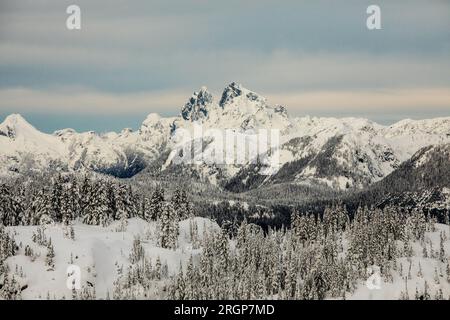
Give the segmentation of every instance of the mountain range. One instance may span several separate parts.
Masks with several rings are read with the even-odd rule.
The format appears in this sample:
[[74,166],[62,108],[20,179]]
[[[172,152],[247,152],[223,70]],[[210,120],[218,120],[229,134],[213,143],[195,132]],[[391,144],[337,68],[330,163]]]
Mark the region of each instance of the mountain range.
[[[218,100],[204,86],[190,97],[177,117],[165,118],[153,113],[148,116],[136,132],[126,128],[119,133],[114,132],[99,134],[93,131],[79,133],[72,129],[59,130],[51,134],[40,132],[18,114],[9,115],[0,125],[0,176],[6,177],[46,170],[73,171],[91,171],[123,178],[146,174],[156,171],[163,174],[173,172],[180,173],[234,192],[239,192],[273,184],[286,183],[298,185],[320,185],[338,190],[359,189],[375,184],[391,174],[423,149],[432,146],[442,146],[450,143],[450,117],[421,120],[405,119],[387,127],[366,119],[355,118],[291,117],[283,105],[270,105],[264,97],[233,82],[226,87]],[[260,164],[251,161],[241,164],[212,164],[200,161],[194,165],[180,165],[172,162],[173,152],[180,145],[176,134],[178,129],[193,131],[195,125],[202,125],[203,129],[231,129],[234,135],[248,135],[258,129],[277,129],[280,133],[279,149],[280,169],[269,176],[260,173]],[[201,142],[201,153],[208,154],[217,142],[212,136],[204,136]],[[273,150],[268,150],[269,157]]]

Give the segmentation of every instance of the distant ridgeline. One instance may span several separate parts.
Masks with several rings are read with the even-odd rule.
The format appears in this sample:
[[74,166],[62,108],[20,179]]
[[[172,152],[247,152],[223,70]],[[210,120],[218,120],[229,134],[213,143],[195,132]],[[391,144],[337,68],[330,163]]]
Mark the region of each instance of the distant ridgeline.
[[[361,190],[385,178],[424,147],[450,144],[450,117],[424,120],[403,120],[389,126],[383,126],[366,119],[352,118],[341,118],[291,117],[284,106],[270,105],[264,97],[233,82],[226,87],[218,100],[204,87],[190,97],[182,108],[179,117],[163,118],[156,114],[150,114],[136,132],[126,128],[119,133],[98,134],[92,131],[79,133],[72,129],[63,129],[50,134],[41,133],[19,115],[9,115],[0,126],[0,178],[34,175],[38,172],[93,172],[123,178],[146,176],[150,178],[178,179],[191,180],[236,193],[287,185],[327,188],[334,191]],[[231,137],[230,142],[243,137],[248,149],[255,146],[251,142],[255,134],[265,130],[279,133],[279,143],[266,150],[258,150],[256,156],[236,162],[238,155],[232,154],[231,159],[227,158],[234,146],[223,145],[224,141],[210,134],[211,130],[218,130]],[[262,159],[272,159],[279,154],[276,170],[263,173]],[[226,161],[208,161],[212,154],[217,155],[221,150],[227,153]],[[189,155],[196,155],[192,162],[178,162],[174,160]],[[196,127],[201,127],[204,134],[198,139],[193,139]],[[193,138],[180,139],[180,131]],[[191,148],[186,147],[190,142]]]

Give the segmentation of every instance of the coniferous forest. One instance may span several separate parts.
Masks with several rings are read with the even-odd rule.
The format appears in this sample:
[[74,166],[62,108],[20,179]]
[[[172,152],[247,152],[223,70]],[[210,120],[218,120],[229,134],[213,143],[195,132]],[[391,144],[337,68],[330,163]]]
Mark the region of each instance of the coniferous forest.
[[48,289],[37,288],[38,295],[32,298],[51,299],[271,299],[352,299],[356,298],[405,299],[450,299],[450,230],[448,209],[431,210],[427,207],[384,204],[355,203],[354,197],[327,198],[326,193],[314,203],[265,201],[258,202],[253,195],[242,195],[240,199],[226,200],[229,195],[209,191],[210,197],[202,199],[200,186],[183,184],[147,183],[89,174],[48,174],[25,183],[19,180],[8,180],[0,186],[0,297],[5,299],[31,298],[28,294],[35,273],[43,272],[54,279],[53,273],[64,273],[67,266],[80,266],[79,286],[66,286],[66,276],[53,282]]

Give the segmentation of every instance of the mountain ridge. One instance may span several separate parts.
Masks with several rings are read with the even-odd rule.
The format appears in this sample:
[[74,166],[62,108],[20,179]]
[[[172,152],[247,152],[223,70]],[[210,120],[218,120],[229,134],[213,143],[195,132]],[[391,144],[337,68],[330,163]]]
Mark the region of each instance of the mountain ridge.
[[[0,125],[0,175],[22,174],[30,170],[55,169],[65,171],[85,170],[109,174],[121,178],[131,177],[154,163],[161,162],[165,165],[160,170],[172,170],[175,166],[166,156],[177,147],[174,136],[179,128],[192,132],[195,125],[201,125],[206,129],[232,129],[235,135],[249,135],[260,129],[280,129],[280,171],[270,176],[259,176],[254,170],[258,166],[250,162],[239,165],[211,165],[200,163],[191,168],[200,179],[236,191],[243,191],[259,187],[260,183],[271,184],[286,182],[297,184],[322,184],[335,189],[362,188],[386,177],[422,147],[450,142],[450,117],[419,120],[404,119],[387,127],[363,118],[291,117],[284,106],[270,105],[264,97],[234,82],[225,88],[218,102],[205,86],[195,92],[182,107],[179,116],[166,118],[154,113],[149,114],[136,132],[126,128],[119,133],[111,132],[101,134],[91,131],[79,133],[72,129],[60,129],[51,134],[42,133],[17,114],[10,115]],[[204,136],[202,143],[205,154],[215,147],[214,139]]]

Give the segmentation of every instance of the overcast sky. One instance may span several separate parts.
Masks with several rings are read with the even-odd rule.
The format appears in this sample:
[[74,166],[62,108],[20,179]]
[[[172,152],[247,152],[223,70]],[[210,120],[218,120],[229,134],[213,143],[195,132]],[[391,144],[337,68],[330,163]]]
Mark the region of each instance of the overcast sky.
[[[450,0],[331,1],[314,0],[306,1],[231,0],[223,1],[199,0],[142,1],[40,0],[0,0],[0,121],[9,113],[20,113],[39,129],[49,132],[59,128],[72,127],[77,130],[117,131],[124,127],[137,128],[148,113],[157,112],[163,115],[176,115],[192,93],[205,85],[218,97],[229,82],[236,81],[268,98],[271,104],[285,104],[291,116],[363,116],[382,123],[389,123],[404,118],[427,118],[450,115]],[[379,4],[382,15],[382,30],[369,31],[366,27],[366,10],[369,4]],[[66,28],[66,7],[75,3],[81,7],[82,30],[70,31]]]

